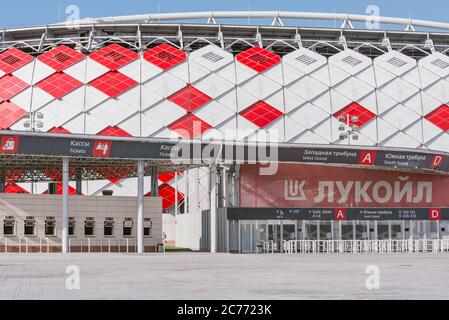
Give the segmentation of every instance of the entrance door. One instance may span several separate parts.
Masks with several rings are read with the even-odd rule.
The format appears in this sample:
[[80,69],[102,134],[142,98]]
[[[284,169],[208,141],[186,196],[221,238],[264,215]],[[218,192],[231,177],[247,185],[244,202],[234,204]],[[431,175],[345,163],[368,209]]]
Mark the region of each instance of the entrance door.
[[402,229],[402,222],[398,221],[392,221],[391,226],[391,234],[392,232],[391,239],[394,240],[403,240],[404,238],[403,232]]
[[283,240],[285,241],[296,240],[296,230],[295,222],[293,221],[283,221]]
[[318,240],[319,236],[318,231],[318,225],[316,221],[308,221],[305,223],[306,229],[306,240]]
[[368,232],[369,231],[367,222],[365,221],[357,221],[355,222],[356,240],[368,240],[369,235]]
[[429,221],[427,222],[428,226],[428,238],[431,239],[439,239],[440,237],[440,222],[438,221]]
[[389,228],[389,222],[381,221],[379,221],[377,225],[377,236],[378,240],[388,240],[390,239]]
[[241,221],[240,225],[241,239],[241,247],[242,253],[250,253],[254,252],[254,247],[253,243],[254,231],[253,225],[251,221]]
[[270,221],[268,224],[268,239],[269,241],[273,241],[274,251],[276,252],[280,252],[281,244],[281,228],[280,221]]
[[354,225],[352,221],[342,221],[341,224],[341,232],[342,240],[354,240]]
[[319,239],[322,240],[332,240],[333,238],[333,233],[332,222],[328,221],[322,221],[321,223],[320,221]]

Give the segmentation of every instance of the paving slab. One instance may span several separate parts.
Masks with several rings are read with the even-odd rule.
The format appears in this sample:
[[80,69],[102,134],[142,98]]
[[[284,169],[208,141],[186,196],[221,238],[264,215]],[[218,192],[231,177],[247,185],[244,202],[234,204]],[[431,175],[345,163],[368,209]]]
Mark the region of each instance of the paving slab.
[[9,300],[20,299],[38,300],[57,299],[67,300],[74,299],[130,299],[159,300],[172,299],[181,300],[286,299],[441,299],[449,299],[449,254],[331,255],[244,255],[189,253],[169,253],[152,255],[118,254],[20,254],[0,254],[0,298]]

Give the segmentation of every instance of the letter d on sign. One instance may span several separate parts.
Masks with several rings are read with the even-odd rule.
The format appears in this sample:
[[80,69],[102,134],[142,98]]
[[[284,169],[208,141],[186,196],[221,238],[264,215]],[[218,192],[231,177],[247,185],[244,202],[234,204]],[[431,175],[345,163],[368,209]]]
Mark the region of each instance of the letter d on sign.
[[439,208],[431,208],[430,211],[430,220],[433,221],[440,221],[441,219],[441,209]]
[[440,167],[443,161],[443,156],[439,155],[435,155],[433,158],[432,163],[432,169],[435,169]]

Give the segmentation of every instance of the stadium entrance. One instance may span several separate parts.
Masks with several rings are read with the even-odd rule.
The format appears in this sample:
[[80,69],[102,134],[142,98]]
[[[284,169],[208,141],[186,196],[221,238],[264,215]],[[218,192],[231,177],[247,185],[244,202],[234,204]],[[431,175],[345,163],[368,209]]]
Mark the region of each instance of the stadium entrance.
[[292,241],[307,241],[320,243],[345,241],[349,242],[366,241],[378,241],[443,240],[449,235],[446,231],[449,221],[384,221],[380,222],[376,221],[327,221],[283,220],[279,221],[273,220],[247,220],[237,221],[230,221],[229,245],[229,251],[235,253],[288,252],[287,244]]
[[361,251],[364,244],[368,249],[382,244],[389,248],[395,243],[394,250],[411,247],[424,248],[424,243],[435,241],[447,241],[449,236],[449,203],[446,190],[449,180],[448,175],[432,175],[408,171],[381,170],[373,168],[349,168],[300,164],[279,164],[277,172],[272,175],[261,175],[259,165],[241,165],[239,170],[240,182],[239,195],[240,204],[219,210],[218,227],[219,250],[240,253],[273,252],[287,252],[299,245],[308,244],[317,251],[346,250],[356,244]]

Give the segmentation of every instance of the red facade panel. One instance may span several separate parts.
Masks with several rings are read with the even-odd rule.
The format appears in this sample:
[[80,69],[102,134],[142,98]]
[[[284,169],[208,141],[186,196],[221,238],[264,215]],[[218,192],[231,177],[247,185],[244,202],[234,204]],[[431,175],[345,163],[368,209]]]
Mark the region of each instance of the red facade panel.
[[359,207],[363,208],[426,207],[449,207],[449,198],[447,194],[449,183],[449,177],[445,176],[411,173],[403,173],[365,169],[358,169],[324,166],[319,166],[288,164],[280,164],[277,174],[269,176],[260,176],[258,165],[245,165],[241,167],[241,184],[240,188],[241,202],[241,207],[309,207],[326,208]]

